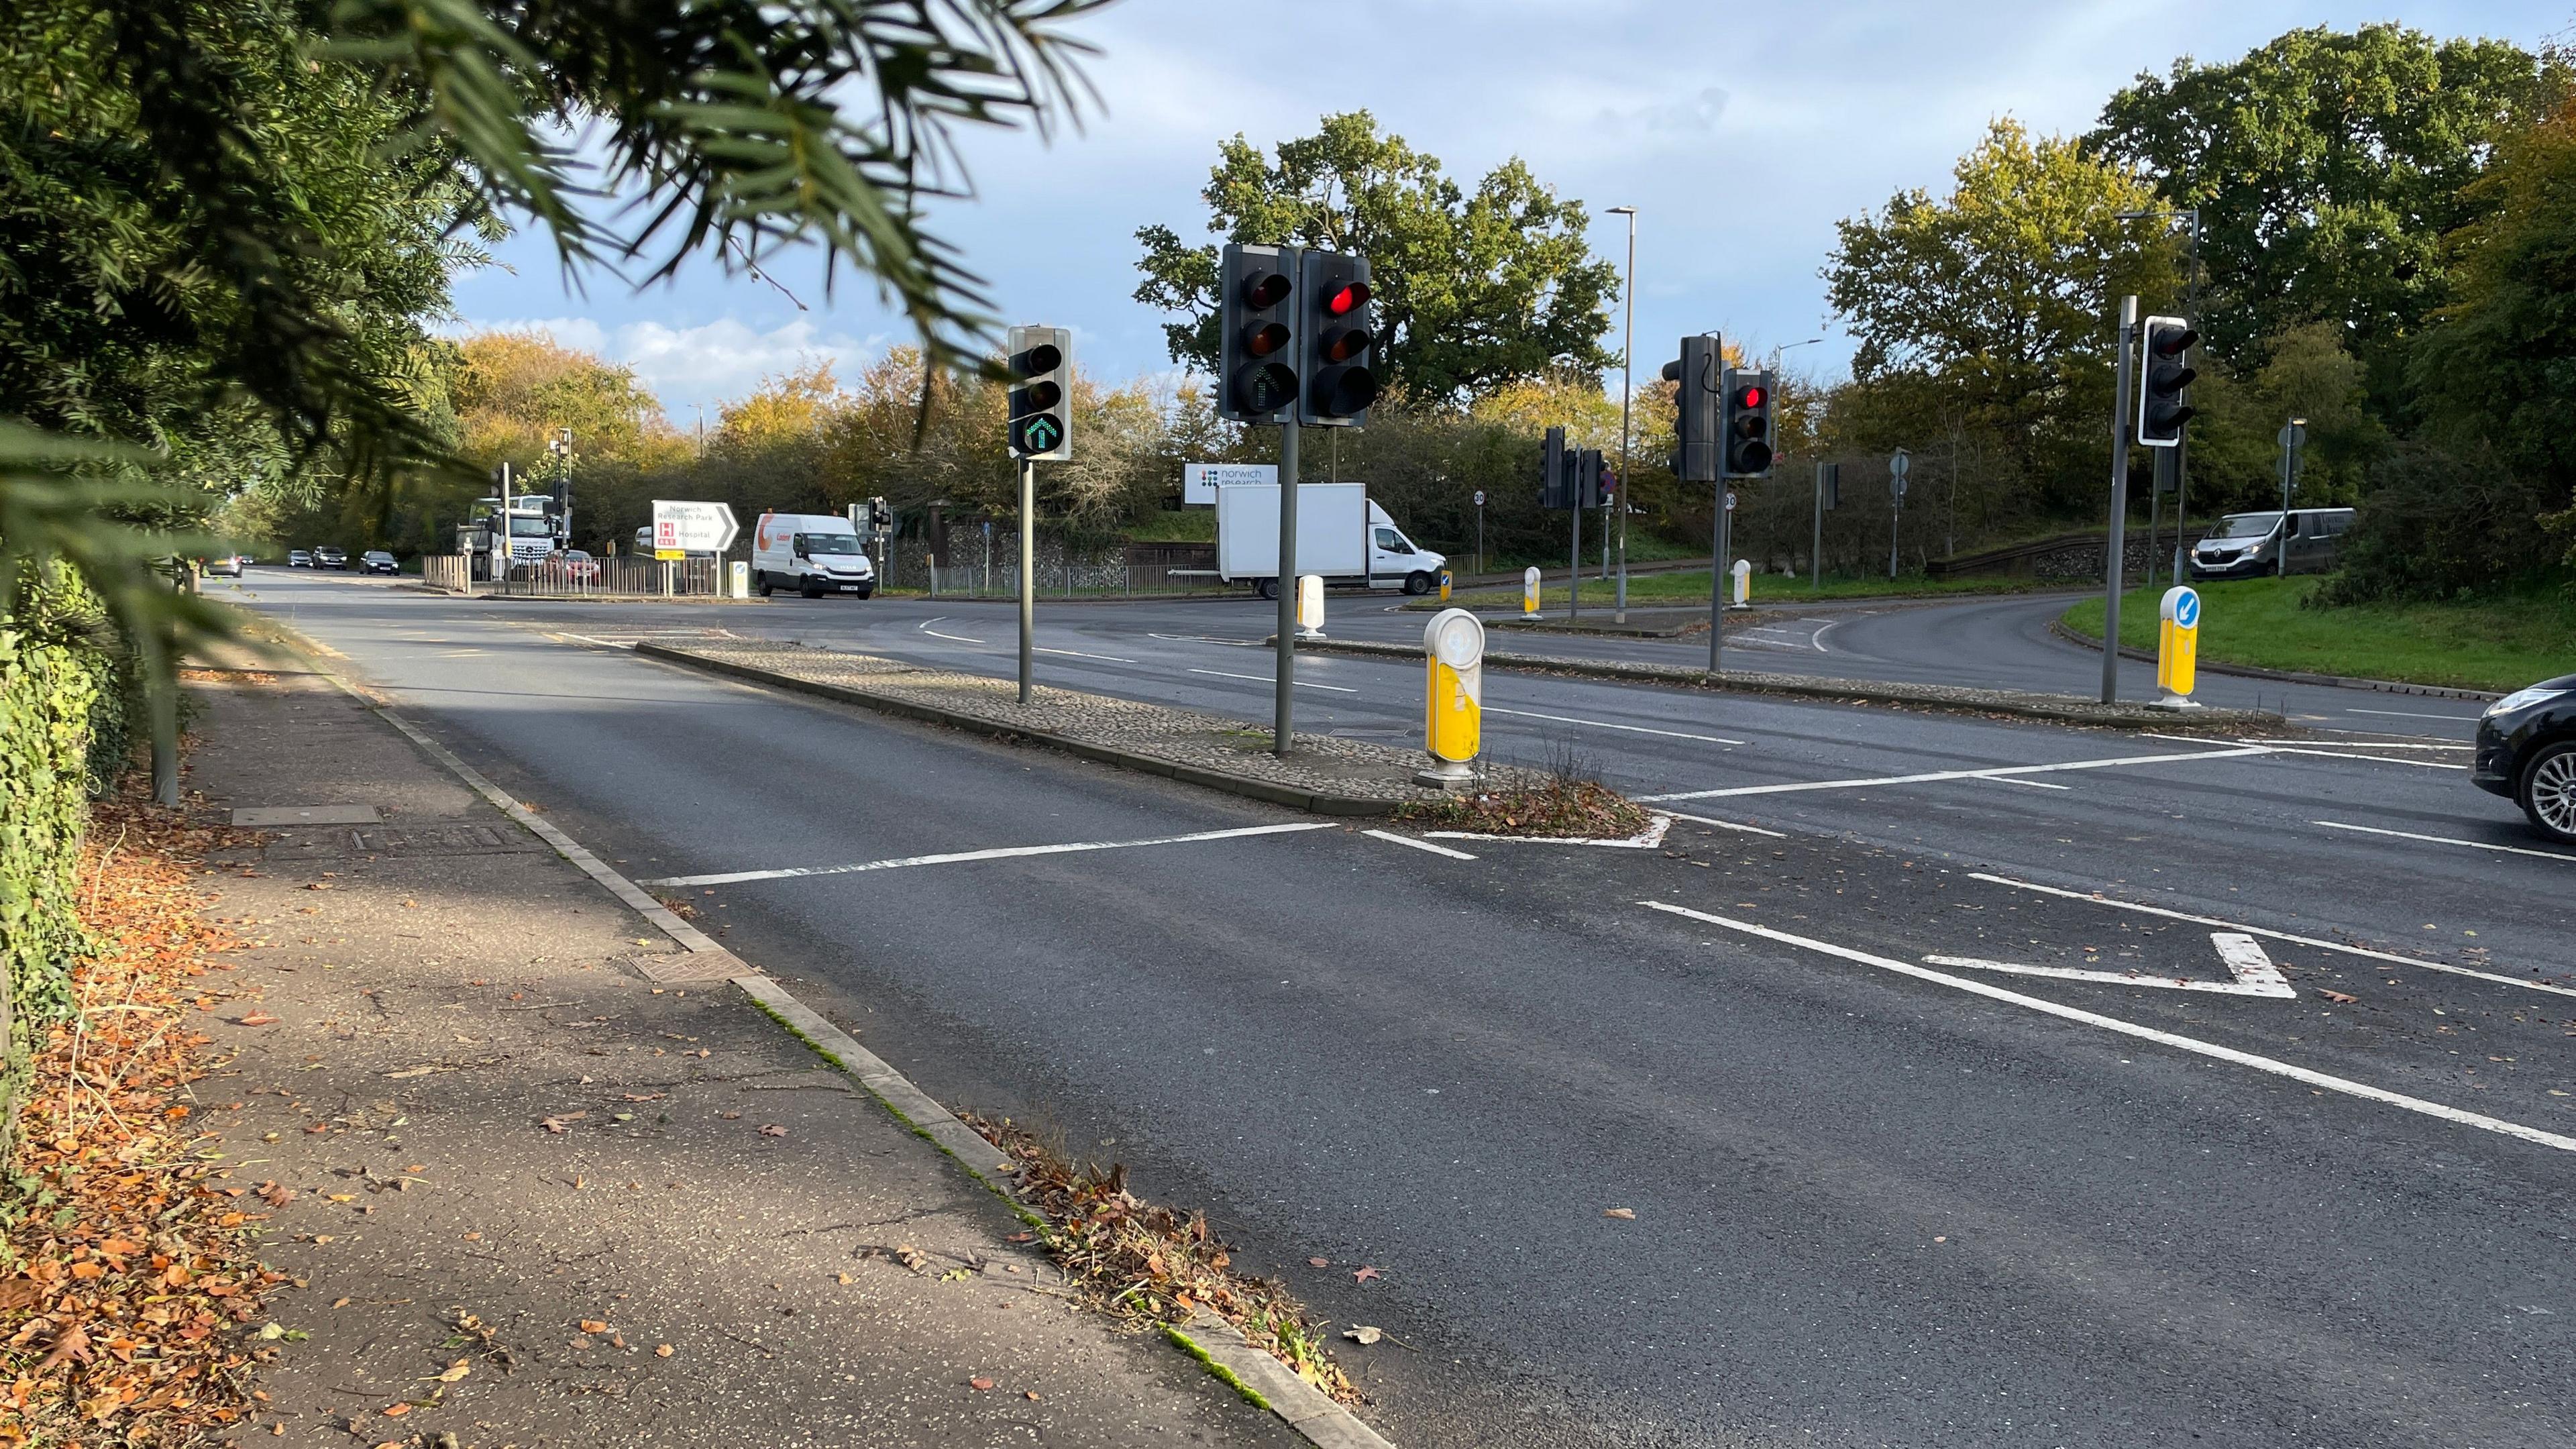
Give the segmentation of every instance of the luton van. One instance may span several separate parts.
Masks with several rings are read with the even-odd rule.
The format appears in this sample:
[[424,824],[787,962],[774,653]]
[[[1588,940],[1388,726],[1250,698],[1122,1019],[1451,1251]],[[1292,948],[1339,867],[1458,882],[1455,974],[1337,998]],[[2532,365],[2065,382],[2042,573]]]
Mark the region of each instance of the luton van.
[[[1297,571],[1320,575],[1332,586],[1399,586],[1408,594],[1425,594],[1436,588],[1446,557],[1413,544],[1384,509],[1366,497],[1364,485],[1356,483],[1304,484],[1299,489]],[[1279,487],[1274,484],[1237,484],[1217,489],[1219,575],[1229,582],[1250,582],[1263,598],[1277,597]]]
[[755,589],[764,597],[781,588],[794,589],[809,599],[829,593],[848,593],[862,599],[872,596],[876,583],[871,562],[852,523],[843,515],[763,513],[756,522],[751,565]]

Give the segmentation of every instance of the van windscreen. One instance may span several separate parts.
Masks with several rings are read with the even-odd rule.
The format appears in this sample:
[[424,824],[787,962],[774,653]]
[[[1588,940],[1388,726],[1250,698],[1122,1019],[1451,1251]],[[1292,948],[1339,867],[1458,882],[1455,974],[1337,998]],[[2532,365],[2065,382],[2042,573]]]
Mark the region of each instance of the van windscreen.
[[2215,538],[2258,538],[2267,536],[2273,531],[2281,516],[2277,511],[2231,515],[2223,518],[2218,528],[2209,536]]
[[849,555],[861,552],[856,535],[833,533],[806,533],[797,535],[797,541],[809,555]]

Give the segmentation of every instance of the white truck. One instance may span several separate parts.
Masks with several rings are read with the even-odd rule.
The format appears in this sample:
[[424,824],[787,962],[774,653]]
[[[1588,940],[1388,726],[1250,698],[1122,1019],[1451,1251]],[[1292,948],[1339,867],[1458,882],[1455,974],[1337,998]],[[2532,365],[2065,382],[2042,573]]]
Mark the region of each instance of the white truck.
[[487,579],[500,551],[499,538],[506,532],[508,560],[511,567],[542,563],[562,546],[558,524],[552,513],[553,499],[544,495],[515,495],[510,497],[505,530],[502,499],[496,495],[477,500],[469,517],[457,530],[458,552],[474,560],[474,576]]
[[[1446,557],[1413,544],[1384,509],[1369,500],[1361,483],[1306,484],[1299,486],[1295,568],[1300,574],[1321,574],[1329,586],[1400,586],[1406,594],[1422,595],[1436,588]],[[1234,484],[1216,489],[1219,576],[1229,583],[1248,580],[1263,599],[1278,596],[1279,489],[1277,484]]]
[[872,597],[876,584],[873,566],[856,528],[846,516],[764,512],[756,521],[751,564],[753,587],[763,598],[780,588],[793,589],[809,599],[829,593],[850,593],[861,599]]

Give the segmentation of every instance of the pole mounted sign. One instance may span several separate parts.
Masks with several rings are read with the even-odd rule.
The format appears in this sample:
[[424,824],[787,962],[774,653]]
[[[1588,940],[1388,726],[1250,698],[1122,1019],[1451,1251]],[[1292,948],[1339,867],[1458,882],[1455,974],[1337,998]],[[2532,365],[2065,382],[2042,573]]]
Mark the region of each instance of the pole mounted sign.
[[676,559],[691,553],[722,553],[731,546],[739,531],[737,521],[726,503],[659,499],[652,501],[654,548],[657,558]]
[[1217,489],[1239,485],[1276,485],[1278,480],[1276,464],[1189,463],[1184,465],[1183,505],[1215,506]]

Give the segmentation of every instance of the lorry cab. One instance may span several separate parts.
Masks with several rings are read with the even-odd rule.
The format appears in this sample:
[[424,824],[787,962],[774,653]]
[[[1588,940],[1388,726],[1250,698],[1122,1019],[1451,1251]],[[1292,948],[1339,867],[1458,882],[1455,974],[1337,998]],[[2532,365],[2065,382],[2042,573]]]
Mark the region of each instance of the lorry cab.
[[1372,586],[1380,582],[1400,583],[1405,593],[1413,595],[1427,594],[1437,587],[1440,572],[1445,568],[1446,557],[1414,544],[1380,505],[1369,502],[1368,581]]
[[807,599],[830,593],[848,593],[862,599],[872,596],[876,583],[873,566],[856,529],[846,516],[764,512],[755,523],[752,570],[754,589],[765,598],[778,588],[794,589]]

